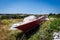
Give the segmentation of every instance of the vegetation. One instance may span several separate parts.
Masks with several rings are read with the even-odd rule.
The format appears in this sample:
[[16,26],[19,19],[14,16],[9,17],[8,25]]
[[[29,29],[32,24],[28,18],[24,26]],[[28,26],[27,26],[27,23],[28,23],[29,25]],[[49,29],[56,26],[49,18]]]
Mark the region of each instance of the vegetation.
[[1,19],[8,19],[9,17],[5,15],[0,18]]
[[[60,15],[59,13],[59,15],[55,14],[51,14],[47,17],[50,18],[54,18],[54,20],[49,20],[42,23],[39,28],[37,32],[36,30],[36,33],[35,33],[28,38],[26,39],[31,40],[53,40],[53,33],[56,32],[60,31],[60,17],[59,19]],[[21,22],[23,20],[23,16],[22,19],[3,19],[1,20],[2,24],[0,26],[0,32],[1,36],[0,34],[0,40],[16,40],[17,35],[19,35],[18,37],[21,39],[19,33],[20,34],[22,31],[21,30],[11,31],[13,30],[10,31],[9,29],[12,24],[17,22]],[[30,35],[29,33],[28,37]],[[26,17],[25,15],[24,17]],[[15,16],[16,16],[16,15],[15,14]],[[26,37],[26,36],[25,35],[25,37]]]
[[2,17],[1,15],[0,19],[19,19],[24,18],[30,15],[27,14],[23,15],[17,14],[12,14],[8,15],[8,14],[3,15],[2,13]]
[[49,17],[53,17],[60,18],[60,13],[56,14],[55,13],[51,13],[50,12]]
[[[46,34],[48,34],[47,30],[50,28],[48,27],[50,24],[52,22],[49,21],[45,21],[47,22],[43,22],[43,23],[39,29],[39,31],[35,32],[37,33],[32,36],[30,36],[32,37],[28,39],[30,40],[47,40],[48,38],[46,37],[50,36]],[[48,24],[48,23],[49,23],[49,24]]]
[[[49,20],[45,22],[44,21],[40,28],[38,32],[35,32],[37,33],[33,35],[28,39],[31,40],[53,40],[53,33],[56,32],[60,31],[60,17],[59,19],[58,15],[54,14],[51,14],[47,17],[55,19],[53,20]],[[52,17],[52,15],[53,15],[53,16]]]
[[24,19],[4,19],[0,21],[3,23],[1,24],[0,25],[0,32],[1,36],[0,34],[0,40],[16,40],[16,36],[17,34],[23,32],[21,30],[17,30],[15,31],[9,30],[9,29],[13,23],[20,22]]

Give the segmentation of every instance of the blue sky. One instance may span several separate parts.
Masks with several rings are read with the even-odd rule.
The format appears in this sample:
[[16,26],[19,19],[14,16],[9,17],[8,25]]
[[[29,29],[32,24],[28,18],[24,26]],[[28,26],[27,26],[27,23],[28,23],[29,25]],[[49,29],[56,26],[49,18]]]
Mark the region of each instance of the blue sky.
[[33,14],[47,14],[52,12],[53,13],[60,13],[60,0],[0,0],[0,13],[20,13]]

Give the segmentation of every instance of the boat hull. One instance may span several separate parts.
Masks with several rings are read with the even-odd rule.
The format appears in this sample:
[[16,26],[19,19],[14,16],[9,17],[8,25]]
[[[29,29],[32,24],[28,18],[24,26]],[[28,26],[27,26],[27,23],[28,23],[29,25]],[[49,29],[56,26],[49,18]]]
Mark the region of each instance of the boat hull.
[[24,31],[22,32],[26,32],[38,26],[41,22],[45,20],[45,17],[41,17],[43,18],[39,18],[36,20],[25,24],[17,27],[18,29]]

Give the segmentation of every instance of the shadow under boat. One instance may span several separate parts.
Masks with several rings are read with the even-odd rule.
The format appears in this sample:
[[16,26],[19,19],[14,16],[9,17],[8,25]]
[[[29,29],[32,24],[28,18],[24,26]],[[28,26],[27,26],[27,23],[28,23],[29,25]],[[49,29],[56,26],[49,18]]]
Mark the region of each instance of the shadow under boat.
[[27,32],[18,33],[16,37],[16,40],[27,40],[39,30],[40,25],[37,25],[36,27],[31,30]]

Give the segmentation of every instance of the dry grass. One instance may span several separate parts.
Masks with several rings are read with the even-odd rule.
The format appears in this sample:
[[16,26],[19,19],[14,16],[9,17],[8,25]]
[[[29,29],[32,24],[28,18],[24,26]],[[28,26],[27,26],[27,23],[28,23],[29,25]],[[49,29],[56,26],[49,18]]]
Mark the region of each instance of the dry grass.
[[[10,31],[10,30],[8,30],[12,24],[17,22],[21,22],[23,19],[4,19],[4,20],[1,20],[2,23],[0,23],[0,40],[16,40],[16,37],[18,35],[18,33],[21,33],[22,31],[21,30]],[[51,29],[50,27],[52,23],[52,25],[55,25],[54,21],[49,20],[49,21],[45,21],[45,22],[44,21],[42,25],[40,25],[41,27],[39,27],[39,30],[27,40],[52,40],[52,37],[51,37],[52,35]],[[57,20],[57,21],[55,21],[56,23],[59,24],[60,27],[60,24],[59,24],[60,23],[60,21]],[[53,27],[53,28],[55,28]],[[53,22],[53,23],[52,22]],[[58,23],[57,22],[58,22]],[[51,37],[51,38],[50,37]]]
[[14,37],[13,38],[13,33],[15,35],[20,32],[22,32],[20,30],[12,31],[9,30],[10,27],[13,23],[20,22],[24,19],[4,19],[0,21],[0,40],[16,40],[14,35]]
[[[0,32],[1,36],[0,34],[0,40],[16,40],[16,37],[18,33],[23,32],[19,30],[12,31],[8,30],[12,24],[18,22],[20,22],[24,19],[5,19],[0,21],[3,23],[0,25]],[[40,34],[42,34],[39,36],[43,37],[41,35],[43,35],[43,31],[44,33],[47,28],[48,30],[48,25],[50,24],[47,24],[51,22],[50,21],[46,21],[42,26],[41,24],[42,28],[40,29],[39,30],[35,35],[31,36],[32,37],[27,40],[36,40],[41,39],[37,36]]]

